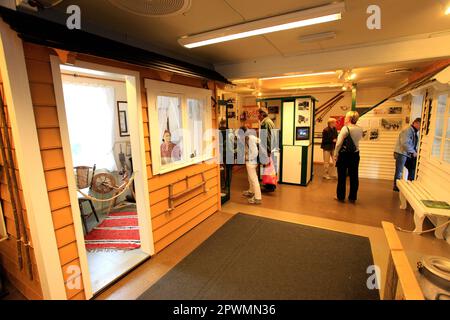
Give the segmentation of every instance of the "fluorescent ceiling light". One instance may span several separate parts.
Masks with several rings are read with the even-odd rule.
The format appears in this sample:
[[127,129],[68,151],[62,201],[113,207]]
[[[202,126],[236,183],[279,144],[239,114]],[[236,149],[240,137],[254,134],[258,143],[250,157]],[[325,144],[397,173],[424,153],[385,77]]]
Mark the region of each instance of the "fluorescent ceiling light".
[[259,80],[266,80],[283,79],[292,78],[307,77],[312,76],[329,75],[333,75],[337,73],[333,71],[331,72],[321,72],[317,73],[299,74],[292,75],[278,76],[272,77],[262,78]]
[[341,2],[323,6],[299,11],[291,13],[253,21],[216,30],[195,35],[182,37],[178,41],[181,45],[187,48],[194,48],[233,40],[260,35],[318,24],[340,20],[345,9],[345,3]]
[[279,88],[282,90],[291,90],[304,89],[323,88],[330,88],[341,87],[342,89],[342,84],[334,83],[324,83],[322,84],[318,84],[308,85],[292,86]]

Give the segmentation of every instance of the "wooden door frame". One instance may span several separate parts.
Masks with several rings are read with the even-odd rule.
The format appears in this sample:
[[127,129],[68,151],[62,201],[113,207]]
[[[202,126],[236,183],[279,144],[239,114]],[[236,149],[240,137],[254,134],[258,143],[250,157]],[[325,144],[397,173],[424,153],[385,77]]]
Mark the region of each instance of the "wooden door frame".
[[[111,74],[124,76],[127,90],[129,124],[131,144],[133,157],[133,166],[135,174],[135,187],[136,201],[140,230],[141,246],[141,250],[150,256],[155,253],[151,217],[149,196],[144,132],[143,123],[142,112],[140,80],[140,73],[135,71],[86,62],[77,60],[72,66]],[[72,158],[64,99],[61,71],[60,67],[65,64],[56,56],[50,56],[57,104],[58,116],[60,124],[61,136],[62,142],[71,203],[79,256],[85,290],[86,298],[89,299],[93,297],[88,263],[82,224],[78,202]]]
[[49,300],[62,300],[67,298],[60,261],[55,232],[47,190],[32,100],[22,41],[10,27],[0,20],[0,62],[6,103],[8,107],[8,114],[10,119],[15,146],[15,152],[17,159],[26,210],[32,241],[43,298]]

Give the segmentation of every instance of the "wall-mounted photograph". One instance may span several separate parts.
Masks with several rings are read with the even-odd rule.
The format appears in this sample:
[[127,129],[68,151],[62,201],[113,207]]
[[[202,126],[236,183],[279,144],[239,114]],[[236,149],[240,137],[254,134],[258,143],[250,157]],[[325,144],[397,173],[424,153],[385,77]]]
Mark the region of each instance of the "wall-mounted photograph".
[[400,118],[393,119],[389,119],[383,118],[381,121],[382,128],[385,130],[390,130],[397,131],[401,129],[403,124],[403,120]]
[[269,114],[279,114],[279,106],[269,106],[268,109]]
[[128,117],[127,110],[128,105],[126,101],[118,101],[117,104],[118,115],[119,133],[120,137],[126,137],[130,136],[128,121]]

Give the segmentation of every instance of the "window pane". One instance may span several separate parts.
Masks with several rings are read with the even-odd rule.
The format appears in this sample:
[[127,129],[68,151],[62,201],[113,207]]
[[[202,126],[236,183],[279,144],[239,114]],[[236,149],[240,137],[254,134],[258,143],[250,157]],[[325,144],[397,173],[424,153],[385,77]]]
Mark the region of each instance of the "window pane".
[[446,118],[446,111],[447,95],[440,95],[438,99],[437,113],[436,122],[436,126],[435,135],[438,136],[442,137],[443,135],[444,126]]
[[204,115],[205,115],[204,105],[205,105],[203,100],[193,99],[188,99],[188,121],[190,137],[190,144],[189,157],[194,158],[203,155],[203,150],[205,149],[203,136],[206,128],[205,127]]
[[447,139],[445,143],[444,152],[444,160],[445,162],[450,163],[450,139]]
[[447,125],[447,129],[446,138],[449,139],[450,139],[450,116],[448,116]]
[[161,158],[161,165],[165,165],[183,160],[183,145],[182,124],[181,101],[180,97],[162,96],[157,97],[158,118],[161,146],[160,145]]
[[433,143],[432,152],[432,156],[435,157],[440,158],[441,149],[442,139],[440,138],[435,138]]
[[446,113],[447,95],[441,95],[438,99],[437,113],[436,118],[436,123],[435,136],[432,149],[432,156],[440,158],[442,143],[442,138],[444,135],[444,127],[446,119]]

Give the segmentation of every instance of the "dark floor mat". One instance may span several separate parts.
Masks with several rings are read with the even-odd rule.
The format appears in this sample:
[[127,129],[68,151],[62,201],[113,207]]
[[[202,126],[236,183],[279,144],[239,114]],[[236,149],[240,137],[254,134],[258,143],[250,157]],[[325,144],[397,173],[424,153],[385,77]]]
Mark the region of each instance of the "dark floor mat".
[[335,299],[379,299],[379,291],[367,289],[367,268],[374,264],[369,239],[362,237],[242,214],[238,214],[230,220],[201,245],[177,265],[138,299],[145,300],[163,299],[168,300],[202,300],[206,299],[221,300],[272,300]]

